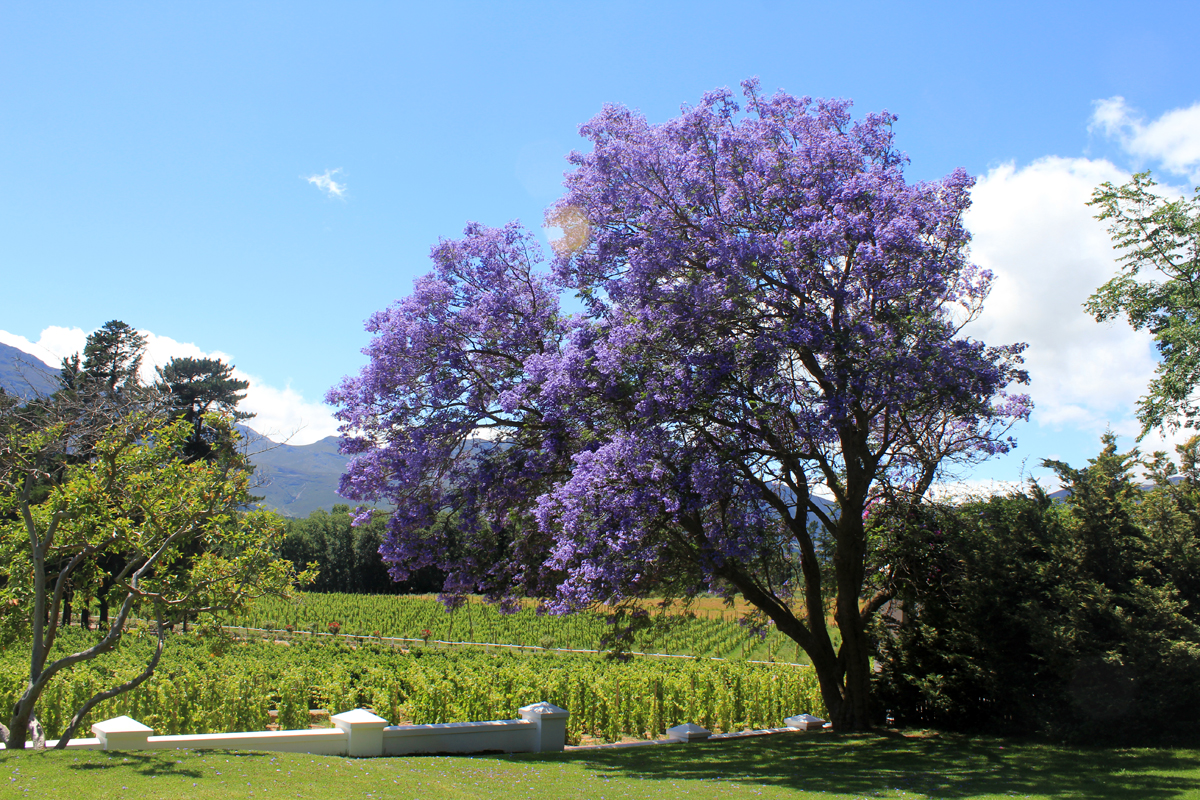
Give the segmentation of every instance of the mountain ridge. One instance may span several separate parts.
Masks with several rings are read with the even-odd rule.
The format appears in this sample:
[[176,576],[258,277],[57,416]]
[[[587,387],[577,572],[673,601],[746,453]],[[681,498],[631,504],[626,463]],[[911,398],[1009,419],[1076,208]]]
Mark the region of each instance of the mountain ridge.
[[340,437],[330,436],[306,445],[295,445],[274,442],[245,425],[237,425],[247,452],[255,468],[255,486],[252,491],[263,498],[261,504],[289,517],[306,517],[319,508],[330,510],[334,504],[355,504],[337,494],[340,478],[351,458],[339,452]]

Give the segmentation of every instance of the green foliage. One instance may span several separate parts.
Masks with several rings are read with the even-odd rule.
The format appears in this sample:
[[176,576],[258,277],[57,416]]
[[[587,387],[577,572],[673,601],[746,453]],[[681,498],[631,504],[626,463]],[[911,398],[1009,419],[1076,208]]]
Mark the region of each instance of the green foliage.
[[[242,512],[249,500],[249,469],[245,456],[237,452],[231,420],[209,414],[204,424],[219,432],[220,451],[211,460],[191,461],[183,451],[192,427],[184,420],[172,421],[152,407],[121,407],[115,417],[100,416],[104,404],[91,404],[81,413],[68,396],[39,409],[10,407],[0,417],[0,626],[0,638],[27,645],[26,683],[1,734],[13,746],[22,747],[26,731],[46,691],[55,691],[62,671],[118,648],[132,615],[154,620],[158,650],[142,666],[141,672],[85,697],[76,697],[76,723],[92,705],[141,684],[156,668],[167,627],[192,615],[240,608],[248,599],[265,594],[287,594],[294,582],[307,579],[277,557],[283,526],[272,512]],[[53,654],[56,639],[71,620],[63,611],[69,592],[120,607],[102,638],[77,652]],[[77,445],[80,429],[88,435],[87,458],[63,459]],[[33,488],[41,482],[49,492],[34,496]]]
[[[121,391],[125,386],[135,387],[139,386],[138,374],[143,357],[146,336],[124,322],[113,319],[88,336],[83,355],[83,374],[85,382],[109,394]],[[64,358],[64,372],[71,376],[77,373],[75,369],[68,370]],[[79,365],[77,355],[71,366]]]
[[[546,699],[572,711],[567,734],[575,741],[584,735],[616,740],[623,736],[659,736],[669,727],[689,720],[718,731],[780,726],[784,717],[797,713],[824,714],[813,670],[789,665],[760,665],[688,660],[636,659],[622,663],[588,655],[523,655],[419,648],[411,652],[379,645],[352,646],[342,641],[294,639],[286,643],[247,641],[228,643],[221,654],[214,653],[203,635],[174,636],[157,672],[146,683],[95,708],[84,725],[125,713],[164,734],[265,729],[272,709],[284,728],[308,727],[308,710],[319,708],[334,713],[365,706],[393,722],[429,723],[514,718],[520,706]],[[58,735],[81,696],[139,670],[152,649],[152,639],[128,642],[114,653],[71,670],[44,697],[41,717],[49,738]],[[11,648],[0,655],[0,705],[12,702],[22,689],[27,653]],[[73,629],[61,640],[63,648],[86,646],[88,635]]]
[[1200,382],[1200,232],[1200,186],[1192,199],[1169,200],[1154,192],[1155,183],[1145,171],[1118,188],[1107,182],[1096,189],[1089,204],[1099,208],[1098,219],[1108,220],[1115,248],[1122,250],[1120,273],[1100,287],[1084,306],[1099,322],[1125,316],[1135,330],[1147,329],[1154,337],[1162,360],[1144,398],[1139,401],[1139,416],[1144,433],[1155,427],[1195,427],[1200,410],[1192,393]]
[[[403,596],[373,596],[303,592],[288,600],[266,597],[253,602],[230,623],[247,627],[309,631],[316,625],[323,633],[331,621],[339,622],[341,634],[368,636],[377,631],[385,637],[546,647],[570,649],[601,649],[612,633],[609,614],[581,611],[566,615],[539,614],[531,605],[513,614],[502,613],[489,604],[469,600],[449,613],[441,602],[427,597]],[[743,660],[773,660],[804,663],[803,654],[788,637],[771,627],[760,638],[735,621],[730,611],[730,619],[675,615],[653,615],[654,624],[639,628],[624,649],[628,651]]]
[[1200,590],[1200,521],[1195,467],[1198,439],[1180,448],[1186,474],[1174,483],[1171,463],[1160,453],[1150,467],[1159,485],[1145,493],[1135,483],[1136,452],[1118,454],[1113,436],[1106,436],[1104,451],[1083,471],[1050,461],[1070,493],[1064,502],[1054,502],[1039,488],[960,506],[925,509],[892,541],[904,621],[884,620],[878,629],[882,670],[877,679],[880,700],[900,722],[956,729],[983,729],[1128,738],[1196,730],[1200,695]]
[[[295,576],[290,565],[276,558],[282,532],[279,518],[270,512],[240,512],[249,494],[249,474],[239,457],[231,451],[221,463],[186,463],[179,450],[190,432],[185,421],[168,424],[162,418],[137,412],[118,421],[98,440],[92,462],[69,466],[42,503],[27,503],[17,485],[0,495],[0,510],[8,517],[0,522],[0,539],[8,556],[0,566],[6,602],[0,604],[0,630],[29,628],[36,556],[49,565],[72,559],[77,562],[64,577],[78,593],[94,595],[100,591],[101,556],[119,554],[122,568],[109,598],[129,599],[133,611],[152,619],[158,609],[169,623],[186,612],[235,608],[263,592],[285,592]],[[67,426],[61,424],[6,436],[15,467],[10,474],[36,470],[36,454],[45,450],[50,440],[62,437]],[[213,416],[208,422],[229,432],[229,422]],[[190,555],[185,545],[199,542],[204,551]],[[30,551],[31,539],[39,552]]]

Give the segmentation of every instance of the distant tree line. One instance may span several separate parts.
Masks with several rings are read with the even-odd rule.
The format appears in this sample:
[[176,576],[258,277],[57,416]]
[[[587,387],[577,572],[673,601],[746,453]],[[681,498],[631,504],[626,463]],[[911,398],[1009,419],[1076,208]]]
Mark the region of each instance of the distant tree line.
[[358,526],[352,526],[353,516],[348,505],[338,504],[329,511],[318,509],[306,518],[287,520],[281,556],[297,565],[315,564],[319,572],[317,579],[306,588],[310,591],[367,594],[398,594],[438,592],[446,577],[434,567],[415,571],[407,581],[393,582],[379,553],[386,531],[387,514],[377,513],[367,522]]

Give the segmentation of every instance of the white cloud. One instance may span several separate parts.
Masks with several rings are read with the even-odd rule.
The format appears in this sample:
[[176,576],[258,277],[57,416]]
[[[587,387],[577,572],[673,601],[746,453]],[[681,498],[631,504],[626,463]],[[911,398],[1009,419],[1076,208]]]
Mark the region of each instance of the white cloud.
[[[1029,489],[1029,476],[1023,476],[1023,480],[1009,480],[973,479],[942,482],[930,487],[928,495],[930,499],[945,503],[957,503],[988,498],[997,495],[1004,495]],[[1050,492],[1059,489],[1057,481],[1050,481],[1039,476],[1039,484]]]
[[1110,427],[1120,435],[1136,435],[1140,429],[1134,415],[1136,400],[1143,394],[1157,364],[1150,334],[1134,331],[1122,321],[1100,325],[1081,307],[1089,295],[1116,273],[1113,250],[1104,224],[1094,219],[1092,209],[1086,205],[1094,188],[1103,181],[1123,182],[1130,176],[1107,161],[1048,157],[1021,168],[1008,164],[992,169],[977,182],[966,224],[973,234],[972,259],[997,275],[983,314],[967,331],[991,345],[1027,341],[1026,364],[1031,376],[1030,392],[1036,405],[1032,421],[1055,430],[1072,429],[1100,433]]
[[235,369],[235,376],[250,383],[245,400],[239,405],[239,409],[257,415],[246,422],[249,426],[273,441],[297,445],[309,444],[329,436],[336,436],[338,423],[333,417],[331,408],[322,403],[307,400],[289,385],[281,389],[265,383],[257,376]]
[[[330,408],[322,403],[309,401],[288,385],[281,389],[265,382],[262,378],[235,367],[234,376],[249,383],[245,398],[239,405],[239,409],[257,415],[246,424],[273,441],[299,445],[312,443],[328,436],[337,435],[337,423]],[[0,341],[34,356],[56,369],[61,365],[61,359],[83,350],[87,335],[82,329],[52,326],[43,330],[37,342],[31,342],[27,338],[0,330]],[[232,356],[220,351],[205,351],[195,344],[179,342],[169,337],[142,330],[146,338],[146,348],[141,370],[141,380],[148,382],[156,379],[156,367],[164,366],[174,357],[215,358],[228,363],[236,363]]]
[[[1026,365],[1033,380],[1028,390],[1037,404],[1032,419],[1051,440],[1057,431],[1101,433],[1108,429],[1122,436],[1136,437],[1141,429],[1136,417],[1136,402],[1144,393],[1159,361],[1149,332],[1134,332],[1124,320],[1100,325],[1082,307],[1088,296],[1118,271],[1106,224],[1094,219],[1095,210],[1086,205],[1096,187],[1106,181],[1119,185],[1129,180],[1130,172],[1106,160],[1049,156],[1022,167],[1009,163],[993,169],[979,179],[966,222],[973,235],[973,259],[997,276],[982,316],[966,332],[991,344],[1027,341]],[[1088,128],[1115,139],[1137,168],[1145,162],[1200,183],[1200,103],[1166,113],[1148,122],[1120,96],[1097,102]],[[1152,431],[1138,444],[1144,453],[1172,449],[1188,434]],[[1180,188],[1163,184],[1160,190],[1169,195],[1180,194]]]
[[232,363],[232,357],[228,354],[218,351],[206,352],[195,344],[179,342],[169,337],[161,336],[145,330],[138,331],[147,338],[140,373],[143,382],[151,382],[157,379],[156,368],[164,367],[174,358],[182,358],[189,357],[198,359],[209,358],[219,359],[226,363]]
[[327,170],[322,175],[313,175],[305,177],[305,180],[327,194],[331,198],[344,199],[346,194],[347,187],[345,183],[340,183],[333,178],[343,170],[339,169]]
[[87,335],[81,328],[66,328],[58,326],[50,326],[43,330],[38,342],[32,342],[25,337],[0,330],[0,342],[16,348],[39,359],[51,368],[56,370],[60,368],[62,359],[76,352],[82,352]]
[[1108,99],[1096,101],[1089,129],[1098,130],[1116,139],[1129,154],[1141,159],[1158,162],[1164,170],[1181,175],[1186,175],[1194,182],[1200,182],[1200,102],[1189,107],[1171,110],[1149,123],[1119,95]]

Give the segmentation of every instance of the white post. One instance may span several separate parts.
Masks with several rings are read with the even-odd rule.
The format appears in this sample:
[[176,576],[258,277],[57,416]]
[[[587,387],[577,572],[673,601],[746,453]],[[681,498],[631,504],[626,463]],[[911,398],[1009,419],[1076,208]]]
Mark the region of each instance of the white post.
[[520,708],[519,712],[522,719],[536,723],[535,748],[532,752],[543,752],[562,751],[565,745],[566,727],[570,712],[547,702],[542,702]]
[[785,718],[784,722],[786,726],[804,731],[815,730],[822,730],[826,720],[807,713]]
[[666,732],[669,739],[685,743],[707,740],[711,735],[710,731],[694,723],[686,723],[669,728]]
[[383,756],[383,729],[389,724],[386,720],[365,709],[356,709],[335,715],[330,720],[347,735],[347,756]]
[[91,730],[99,740],[103,750],[139,750],[148,748],[147,739],[153,733],[153,729],[125,715],[96,723],[91,726]]

